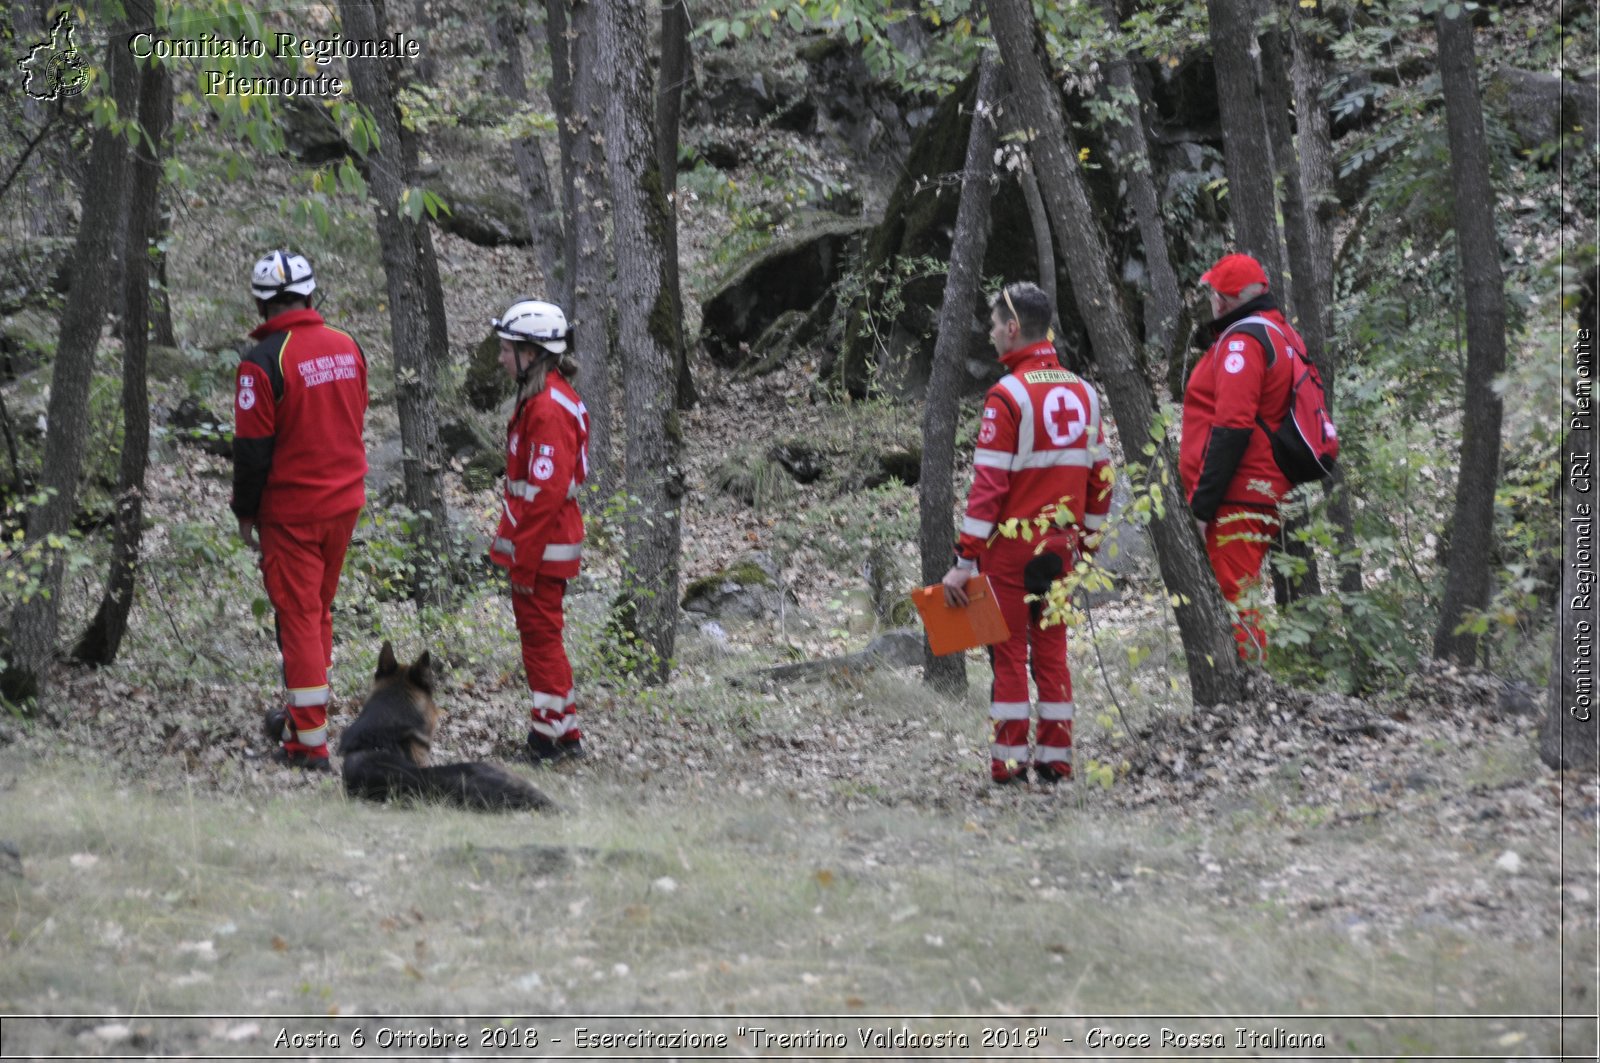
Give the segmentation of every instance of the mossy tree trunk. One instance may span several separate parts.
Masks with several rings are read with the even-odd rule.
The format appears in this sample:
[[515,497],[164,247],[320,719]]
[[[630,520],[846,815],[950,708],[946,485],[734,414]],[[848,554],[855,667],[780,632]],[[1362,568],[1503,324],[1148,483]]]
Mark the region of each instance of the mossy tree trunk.
[[[1085,322],[1126,453],[1137,456],[1151,436],[1155,412],[1151,387],[1139,365],[1133,331],[1116,280],[1117,274],[1077,159],[1077,145],[1064,120],[1061,101],[1041,59],[1037,27],[1028,0],[988,0],[990,18],[1013,90],[1013,102],[1037,136],[1030,148],[1057,234],[1081,316]],[[1162,514],[1154,519],[1151,530],[1164,583],[1179,598],[1175,611],[1195,702],[1206,705],[1236,700],[1244,693],[1244,675],[1218,588],[1176,485],[1178,479],[1169,446],[1157,446],[1149,464],[1148,485],[1161,493]]]
[[599,14],[601,67],[614,75],[605,109],[606,153],[612,193],[614,242],[619,290],[628,294],[618,302],[618,345],[625,355],[623,400],[626,431],[624,478],[627,492],[637,499],[625,516],[626,553],[635,592],[624,619],[654,656],[642,675],[647,681],[664,682],[669,675],[679,611],[680,502],[685,489],[680,461],[681,440],[673,407],[675,369],[680,360],[681,314],[668,278],[668,229],[674,222],[663,186],[652,128],[653,103],[646,43],[650,28],[645,0],[608,0]]
[[[396,65],[381,59],[350,59],[349,69],[356,99],[372,115],[379,142],[365,159],[365,174],[372,196],[386,281],[396,384],[396,402],[402,442],[402,476],[406,503],[415,516],[413,596],[420,601],[443,602],[448,594],[450,549],[437,410],[439,370],[448,356],[446,321],[437,262],[426,217],[414,221],[403,198],[418,195],[416,145],[402,125],[396,98]],[[358,40],[380,40],[389,33],[384,0],[340,0],[339,9],[345,37]]]
[[111,561],[105,589],[96,613],[72,651],[74,659],[102,666],[115,660],[125,633],[135,593],[142,534],[143,502],[149,448],[150,420],[147,381],[147,357],[151,319],[151,261],[160,225],[160,191],[164,154],[172,112],[172,96],[168,72],[157,62],[139,71],[138,122],[144,134],[132,148],[130,193],[124,245],[127,251],[122,294],[123,370],[121,403],[124,427]]
[[[96,354],[106,318],[109,284],[122,229],[121,216],[128,194],[129,151],[122,133],[106,127],[94,131],[83,192],[81,217],[69,269],[71,297],[63,310],[52,375],[41,481],[44,499],[28,516],[24,551],[40,550],[43,568],[35,594],[15,607],[10,620],[8,669],[0,684],[7,697],[19,702],[47,696],[49,668],[57,652],[66,537],[72,527],[89,426],[89,394]],[[107,47],[108,88],[121,116],[135,114],[139,79],[129,47],[130,25],[150,25],[153,17],[148,3],[129,2],[122,18],[112,24]]]
[[[923,446],[919,484],[921,571],[924,584],[938,582],[951,565],[955,538],[952,525],[954,445],[960,393],[959,380],[972,329],[972,312],[982,281],[980,273],[986,250],[993,185],[993,158],[996,144],[995,105],[1002,77],[997,56],[985,49],[981,60],[954,235],[922,423]],[[924,683],[949,693],[960,693],[966,689],[965,658],[960,653],[936,657],[924,641]]]

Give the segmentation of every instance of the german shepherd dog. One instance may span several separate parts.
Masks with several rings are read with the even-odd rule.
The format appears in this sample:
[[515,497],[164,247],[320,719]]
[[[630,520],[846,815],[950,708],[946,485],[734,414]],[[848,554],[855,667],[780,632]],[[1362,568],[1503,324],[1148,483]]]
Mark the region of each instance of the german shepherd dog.
[[426,652],[408,667],[398,662],[388,640],[382,646],[373,687],[355,722],[343,732],[339,745],[344,785],[348,795],[381,802],[397,796],[444,801],[477,811],[552,810],[555,804],[535,787],[502,768],[480,762],[430,766],[431,743],[443,712],[433,700],[434,684],[430,654]]

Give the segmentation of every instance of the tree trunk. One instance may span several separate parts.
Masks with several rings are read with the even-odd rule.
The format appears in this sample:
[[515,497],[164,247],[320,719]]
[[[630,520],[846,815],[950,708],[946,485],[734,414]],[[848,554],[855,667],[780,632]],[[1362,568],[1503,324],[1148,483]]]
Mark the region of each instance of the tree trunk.
[[[552,192],[552,185],[542,149],[536,137],[528,136],[512,141],[511,149],[521,188],[524,211],[536,259],[549,277],[555,264],[564,262],[563,236]],[[522,11],[518,10],[501,10],[495,15],[493,27],[499,62],[495,65],[498,90],[516,110],[527,107],[528,99],[523,53],[525,30]]]
[[1284,282],[1273,178],[1273,159],[1262,96],[1259,47],[1254,26],[1259,12],[1258,0],[1207,0],[1228,180],[1228,211],[1239,250],[1252,254],[1261,262],[1286,314],[1293,308],[1292,300]]
[[[106,316],[109,278],[121,228],[120,216],[127,199],[128,144],[120,133],[103,127],[95,131],[90,152],[81,216],[70,266],[70,297],[63,310],[51,381],[41,485],[48,497],[28,515],[25,550],[43,549],[45,566],[38,590],[12,612],[9,638],[11,661],[0,686],[11,700],[21,702],[46,695],[49,667],[56,653],[64,569],[62,551],[49,547],[48,540],[65,538],[72,526],[89,424],[88,400],[96,354]],[[134,14],[139,5],[130,2],[125,18],[113,24],[109,37],[107,65],[110,92],[121,116],[135,113],[138,75],[129,48],[129,24],[151,24]]]
[[1052,310],[1051,326],[1059,337],[1061,331],[1058,302],[1059,295],[1055,247],[1048,216],[1039,187],[1039,183],[1030,158],[1025,153],[1017,170],[1017,177],[1028,213],[1035,246],[1038,284],[1049,300]]
[[649,28],[644,0],[609,0],[599,14],[601,65],[615,76],[606,104],[605,138],[614,212],[613,221],[618,289],[628,295],[618,303],[618,345],[625,354],[623,403],[626,423],[625,480],[627,490],[637,500],[624,517],[628,563],[637,594],[628,608],[630,628],[655,655],[645,674],[646,681],[664,682],[670,671],[679,611],[680,501],[685,489],[679,455],[681,440],[672,404],[682,317],[669,283],[666,233],[672,222],[651,131],[652,98],[646,44]]
[[[386,281],[396,385],[396,401],[401,437],[405,500],[416,519],[413,596],[419,601],[443,602],[448,594],[450,548],[437,417],[438,371],[449,355],[445,314],[436,258],[426,217],[413,221],[401,199],[409,187],[413,196],[421,193],[413,184],[417,166],[416,148],[400,121],[393,70],[386,59],[350,59],[349,70],[356,100],[372,114],[379,141],[365,159],[366,179],[371,190]],[[358,40],[382,40],[389,32],[383,0],[340,0],[339,8],[345,37]]]
[[[1332,221],[1338,205],[1334,189],[1333,149],[1328,111],[1320,96],[1331,75],[1331,64],[1326,48],[1307,38],[1300,30],[1301,9],[1291,11],[1289,36],[1296,117],[1298,156],[1307,231],[1311,250],[1308,277],[1300,277],[1301,266],[1295,266],[1298,292],[1312,291],[1311,300],[1302,305],[1302,331],[1323,381],[1330,411],[1336,411],[1337,376],[1340,368],[1332,322],[1334,249]],[[1362,569],[1344,466],[1338,466],[1327,484],[1329,515],[1336,527],[1339,591],[1350,595],[1363,590]]]
[[[1064,259],[1082,318],[1086,324],[1126,453],[1138,455],[1151,434],[1155,413],[1150,386],[1138,365],[1132,329],[1119,290],[1106,236],[1101,232],[1077,158],[1077,147],[1064,120],[1060,100],[1037,52],[1037,29],[1027,0],[989,0],[988,11],[1014,93],[1014,104],[1037,135],[1030,148],[1057,234],[1062,238]],[[1244,693],[1244,676],[1218,586],[1176,486],[1178,480],[1169,447],[1160,446],[1152,459],[1147,482],[1161,494],[1163,514],[1153,520],[1151,531],[1165,586],[1180,598],[1175,610],[1186,657],[1193,699],[1203,705],[1238,700]]]
[[158,62],[139,71],[138,121],[146,136],[132,148],[130,191],[125,243],[128,257],[124,273],[122,297],[123,353],[122,409],[124,425],[113,547],[106,587],[97,612],[72,651],[73,657],[87,664],[106,665],[115,660],[125,633],[134,598],[142,535],[143,503],[150,434],[147,370],[151,298],[150,271],[152,245],[159,228],[162,159],[172,113],[170,83],[166,68]]
[[[922,460],[919,483],[921,570],[924,585],[939,581],[951,565],[955,543],[952,524],[954,445],[960,395],[960,376],[972,334],[972,309],[982,283],[981,270],[987,247],[992,193],[993,158],[997,139],[994,109],[1001,77],[998,59],[987,49],[982,56],[976,88],[960,196],[922,423]],[[937,657],[924,641],[924,683],[952,694],[966,691],[965,657],[961,653]],[[1041,263],[1041,277],[1055,278],[1054,262]]]
[[[1326,315],[1316,283],[1318,271],[1313,262],[1318,252],[1312,245],[1299,157],[1291,121],[1294,97],[1289,78],[1290,59],[1283,32],[1273,27],[1261,36],[1263,101],[1274,161],[1283,190],[1284,236],[1290,270],[1285,276],[1285,294],[1294,296],[1295,322],[1310,351],[1317,351],[1319,373],[1323,371],[1319,353],[1328,347],[1322,323]],[[1275,595],[1281,607],[1296,599],[1321,594],[1320,578],[1315,552],[1296,533],[1305,528],[1307,521],[1297,514],[1285,517],[1280,541],[1286,553],[1300,560],[1307,567],[1303,576],[1291,581],[1273,569]]]
[[[655,119],[655,140],[662,187],[666,193],[670,212],[666,234],[668,279],[674,305],[682,306],[680,271],[678,252],[676,195],[682,100],[685,86],[692,74],[689,13],[686,0],[667,0],[661,7],[661,56]],[[677,344],[680,359],[676,369],[675,406],[681,410],[691,409],[698,400],[688,362],[689,347],[681,334]]]
[[[1165,358],[1171,357],[1184,304],[1177,276],[1171,261],[1142,111],[1144,98],[1135,82],[1131,61],[1124,55],[1113,56],[1107,64],[1107,85],[1115,92],[1137,101],[1109,130],[1118,153],[1115,165],[1127,184],[1128,194],[1140,236],[1149,287],[1144,300],[1144,343]],[[1102,0],[1101,11],[1113,27],[1119,22],[1115,0]]]
[[1600,724],[1597,720],[1595,646],[1600,615],[1596,610],[1594,576],[1596,509],[1595,341],[1600,325],[1596,311],[1600,290],[1600,265],[1591,267],[1578,316],[1578,331],[1570,352],[1577,374],[1575,390],[1579,405],[1562,409],[1567,433],[1563,447],[1558,493],[1562,523],[1562,557],[1558,604],[1553,634],[1553,663],[1547,694],[1547,711],[1540,737],[1540,758],[1556,770],[1578,769],[1591,778],[1600,764]]
[[[150,339],[160,346],[174,347],[178,345],[173,323],[167,265],[168,261],[167,248],[170,244],[172,215],[169,201],[158,204],[157,229],[152,239],[152,269],[156,283],[153,288],[149,311],[151,330]],[[170,129],[173,117],[172,106],[173,94],[170,90],[166,93],[167,109],[165,117],[166,128]]]
[[1440,72],[1445,103],[1454,197],[1453,210],[1466,321],[1467,354],[1462,443],[1443,603],[1434,642],[1434,656],[1471,665],[1477,657],[1477,636],[1456,631],[1468,612],[1486,608],[1490,594],[1490,567],[1493,551],[1493,511],[1501,445],[1502,403],[1492,384],[1505,369],[1506,319],[1500,248],[1495,227],[1495,198],[1489,175],[1488,150],[1477,83],[1471,24],[1466,16],[1447,17],[1442,7],[1437,18]]
[[576,123],[572,120],[573,112],[572,66],[574,49],[568,33],[568,0],[546,0],[546,34],[551,66],[547,90],[556,120],[562,172],[561,197],[563,241],[563,265],[560,302],[569,317],[569,327],[575,315],[574,291],[578,260],[578,245],[575,221],[577,210],[576,184],[572,179],[573,162],[577,149]]
[[[408,28],[412,35],[423,41],[428,41],[436,29],[436,21],[429,0],[413,0],[411,17]],[[425,85],[433,85],[437,72],[435,50],[425,46],[415,63],[415,82]]]
[[610,245],[606,233],[604,210],[609,201],[606,183],[602,100],[606,83],[598,50],[600,9],[587,0],[554,0],[547,0],[547,27],[552,53],[551,94],[561,127],[563,207],[566,218],[565,234],[572,289],[564,308],[575,331],[575,350],[580,366],[580,383],[590,418],[589,444],[590,478],[604,498],[617,488],[618,477],[612,459],[613,416],[612,379],[615,346],[612,340]]

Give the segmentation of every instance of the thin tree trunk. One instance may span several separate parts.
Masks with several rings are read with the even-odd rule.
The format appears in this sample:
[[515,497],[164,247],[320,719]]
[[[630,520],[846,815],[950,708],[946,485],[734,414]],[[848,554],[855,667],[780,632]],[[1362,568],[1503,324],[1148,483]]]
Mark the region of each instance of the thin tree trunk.
[[3,392],[0,392],[0,434],[4,437],[11,473],[9,488],[9,493],[14,496],[19,496],[23,493],[24,485],[15,433],[12,425],[12,421],[4,400]]
[[[380,139],[366,159],[366,178],[373,198],[387,290],[396,383],[396,401],[401,437],[405,500],[416,519],[413,595],[420,601],[444,602],[448,592],[450,551],[437,418],[438,372],[448,355],[445,313],[436,258],[426,217],[414,222],[401,199],[409,187],[415,196],[416,149],[399,120],[393,70],[385,59],[350,59],[349,70],[356,99],[371,113]],[[380,40],[389,33],[383,0],[340,0],[339,8],[345,37],[360,40]]]
[[[1310,253],[1308,266],[1296,266],[1297,292],[1311,291],[1313,301],[1302,304],[1302,331],[1323,381],[1330,411],[1336,412],[1336,388],[1340,367],[1332,322],[1334,260],[1332,219],[1338,206],[1334,189],[1332,136],[1327,107],[1320,96],[1332,72],[1327,49],[1308,39],[1300,30],[1300,8],[1291,10],[1289,35],[1296,117],[1298,156]],[[1330,518],[1336,526],[1338,583],[1341,593],[1352,594],[1363,590],[1362,569],[1344,466],[1338,466],[1326,486]],[[1301,269],[1309,269],[1309,276],[1301,277]]]
[[[436,29],[436,22],[429,0],[413,0],[413,9],[409,27],[411,33],[424,41],[428,41]],[[433,85],[437,71],[436,67],[435,50],[424,46],[421,54],[415,62],[415,82],[425,85]]]
[[[160,206],[157,228],[152,249],[153,270],[156,281],[151,301],[150,317],[151,323],[151,339],[155,344],[168,347],[177,347],[177,340],[173,323],[168,275],[168,254],[166,249],[170,242],[172,216],[169,202],[164,201]],[[170,91],[166,94],[168,107],[166,118],[168,129],[172,121],[172,95]]]
[[[71,528],[87,441],[89,393],[95,359],[105,321],[109,284],[127,190],[128,144],[120,133],[104,127],[93,133],[81,217],[70,267],[72,297],[65,303],[52,373],[41,486],[48,495],[28,516],[25,549],[43,548],[45,565],[38,592],[14,609],[10,623],[10,664],[0,686],[14,702],[42,698],[47,694],[49,667],[56,653],[64,569],[62,551],[48,547],[48,541],[64,539]],[[124,20],[112,24],[108,49],[109,88],[121,115],[135,113],[138,75],[129,48],[128,23],[150,24],[136,13],[142,5],[129,2]]]
[[1033,169],[1031,158],[1024,154],[1017,170],[1018,181],[1028,213],[1035,246],[1038,284],[1049,300],[1052,308],[1051,326],[1059,337],[1061,330],[1058,302],[1058,282],[1054,239],[1036,174]]
[[87,664],[106,665],[115,660],[125,634],[133,602],[141,547],[145,479],[149,450],[150,420],[147,381],[147,359],[151,299],[150,250],[159,225],[162,162],[171,114],[170,81],[165,67],[158,62],[139,71],[138,121],[146,135],[132,148],[131,181],[125,243],[127,254],[122,293],[123,356],[122,407],[124,431],[112,553],[106,587],[95,615],[73,649],[71,656]]
[[547,45],[551,66],[547,90],[556,120],[562,175],[560,192],[563,223],[563,268],[561,276],[561,304],[571,320],[575,315],[574,291],[578,257],[578,245],[575,221],[577,210],[576,186],[571,173],[576,152],[576,124],[573,120],[572,62],[573,44],[568,35],[568,0],[545,0],[545,22]]
[[[1063,253],[1081,317],[1085,322],[1126,451],[1139,455],[1141,441],[1150,439],[1155,412],[1150,386],[1137,364],[1132,328],[1119,291],[1106,237],[1100,228],[1077,157],[1077,147],[1064,120],[1060,99],[1037,52],[1037,29],[1028,0],[989,0],[990,19],[1014,90],[1014,104],[1037,134],[1030,148]],[[1179,598],[1175,610],[1188,668],[1193,699],[1203,705],[1238,700],[1244,693],[1244,676],[1218,586],[1176,486],[1178,480],[1169,447],[1158,447],[1146,482],[1161,494],[1163,514],[1152,521],[1151,530],[1164,583]]]
[[[552,270],[552,264],[564,261],[563,236],[552,193],[552,184],[541,147],[536,137],[528,136],[512,141],[511,149],[521,188],[524,211],[536,259],[548,275]],[[525,30],[522,11],[518,10],[502,10],[495,16],[493,25],[499,61],[496,65],[497,85],[503,96],[517,109],[529,104],[522,47]]]
[[[1117,167],[1126,182],[1140,236],[1149,288],[1144,301],[1144,343],[1165,358],[1170,356],[1183,310],[1182,294],[1169,252],[1143,116],[1143,95],[1136,84],[1130,60],[1120,53],[1107,64],[1107,83],[1113,91],[1137,101],[1110,130],[1118,152]],[[1119,23],[1115,0],[1102,0],[1101,10],[1111,25]]]
[[628,492],[637,499],[624,518],[628,564],[638,592],[629,608],[631,629],[655,655],[644,676],[648,681],[664,682],[669,675],[679,613],[680,500],[685,490],[679,456],[681,441],[672,404],[682,317],[669,282],[666,231],[671,225],[670,208],[663,189],[650,120],[653,109],[646,46],[649,25],[645,0],[608,0],[599,16],[601,63],[615,77],[606,104],[606,150],[614,208],[613,225],[619,290],[628,293],[618,304],[619,346],[625,354],[623,402],[626,421],[625,481]]
[[[1292,294],[1296,325],[1311,352],[1328,349],[1323,327],[1325,313],[1316,282],[1318,271],[1313,261],[1318,252],[1312,244],[1301,168],[1291,120],[1294,96],[1289,79],[1290,58],[1282,36],[1286,31],[1274,27],[1261,36],[1263,98],[1274,162],[1283,190],[1284,237],[1290,266],[1284,278],[1286,298]],[[1305,528],[1307,520],[1297,514],[1285,518],[1280,541],[1285,552],[1307,566],[1304,575],[1291,581],[1273,567],[1274,592],[1281,606],[1300,598],[1322,594],[1316,553],[1297,533]]]
[[575,350],[580,366],[580,380],[590,418],[589,442],[590,478],[604,498],[616,490],[619,480],[612,458],[614,345],[612,340],[610,246],[606,233],[604,211],[610,197],[606,185],[602,100],[604,80],[598,49],[598,7],[590,0],[547,0],[547,29],[552,55],[551,95],[561,128],[563,206],[571,291],[564,306],[575,333]]
[[[655,120],[655,140],[662,187],[666,194],[670,213],[666,234],[668,278],[674,304],[682,305],[678,249],[676,196],[682,101],[685,86],[691,75],[690,23],[686,0],[666,0],[661,7],[661,56]],[[680,411],[690,409],[699,401],[688,362],[689,347],[681,335],[677,345],[680,361],[676,368],[675,404]]]
[[1263,107],[1259,48],[1254,27],[1259,8],[1257,0],[1207,0],[1228,181],[1227,208],[1239,249],[1255,256],[1261,262],[1286,314],[1290,312],[1293,304],[1285,287],[1273,178],[1274,171],[1271,145]]
[[1490,568],[1493,552],[1493,512],[1501,446],[1502,402],[1492,384],[1504,370],[1506,355],[1505,296],[1483,117],[1477,83],[1471,24],[1466,16],[1447,17],[1442,7],[1436,20],[1454,194],[1453,211],[1466,320],[1467,358],[1463,404],[1463,435],[1444,595],[1434,642],[1434,656],[1470,665],[1477,658],[1477,637],[1469,632],[1455,633],[1468,613],[1486,608],[1491,590]]
[[[976,86],[960,196],[922,423],[922,459],[919,483],[921,568],[923,584],[936,583],[951,565],[955,541],[952,521],[954,446],[960,396],[959,378],[972,335],[972,310],[982,282],[981,271],[987,247],[993,184],[993,159],[997,137],[994,112],[1001,76],[997,55],[986,49],[982,56]],[[966,689],[966,662],[962,653],[936,657],[924,641],[924,683],[942,691],[958,694]],[[1048,272],[1053,280],[1055,270],[1052,258]]]

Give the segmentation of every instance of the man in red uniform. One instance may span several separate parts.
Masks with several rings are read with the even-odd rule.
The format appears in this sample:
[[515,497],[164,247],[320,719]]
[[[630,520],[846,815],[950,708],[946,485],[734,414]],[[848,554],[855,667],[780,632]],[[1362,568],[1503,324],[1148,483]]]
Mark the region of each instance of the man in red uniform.
[[238,366],[236,382],[233,509],[242,539],[258,552],[266,590],[274,609],[287,696],[285,706],[268,713],[265,729],[280,746],[273,759],[293,767],[328,772],[327,712],[332,644],[331,610],[345,554],[362,505],[367,464],[362,432],[368,400],[366,363],[360,347],[350,335],[326,325],[309,298],[316,287],[310,263],[297,253],[274,251],[256,263],[250,284],[264,322],[250,334],[257,342]]
[[[953,568],[942,579],[948,602],[966,603],[965,583],[981,569],[989,577],[1011,637],[993,648],[991,777],[998,784],[1025,781],[1029,761],[1029,662],[1037,688],[1039,717],[1034,763],[1036,780],[1047,785],[1071,776],[1072,695],[1065,624],[1041,625],[1041,602],[1028,603],[1027,596],[1047,593],[1053,581],[1072,569],[1081,553],[1093,550],[1110,504],[1112,473],[1105,445],[1099,394],[1089,383],[1062,368],[1048,336],[1052,308],[1046,294],[1034,284],[1016,282],[991,299],[991,341],[1008,373],[987,393],[974,461],[974,475]],[[1032,537],[1005,534],[1012,522],[1029,527]],[[1048,522],[1042,531],[1035,522],[1042,517]]]
[[1279,532],[1278,506],[1291,487],[1273,457],[1270,438],[1261,425],[1278,426],[1288,409],[1292,370],[1286,344],[1304,351],[1304,342],[1279,311],[1260,263],[1246,254],[1226,255],[1200,278],[1210,289],[1212,341],[1188,380],[1183,403],[1180,474],[1193,516],[1225,599],[1238,610],[1234,630],[1241,659],[1257,659],[1265,653],[1266,643],[1258,609],[1237,607],[1245,594],[1260,582],[1262,562]]
[[552,303],[521,299],[491,323],[500,339],[500,364],[517,382],[517,403],[508,427],[506,484],[501,518],[491,550],[491,561],[509,570],[513,606],[532,703],[527,755],[535,764],[583,755],[582,734],[576,715],[573,673],[563,645],[563,600],[567,582],[579,573],[584,526],[576,497],[587,476],[588,411],[570,382],[577,370],[564,311]]

